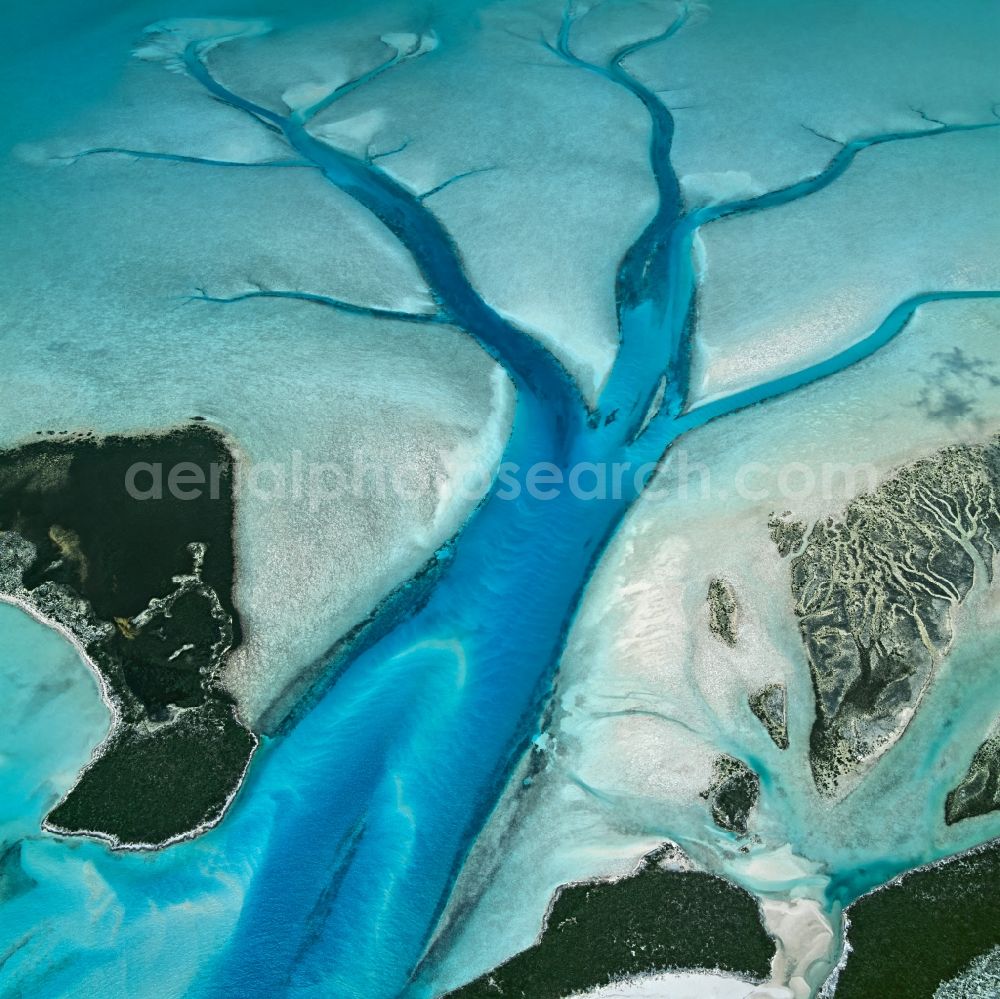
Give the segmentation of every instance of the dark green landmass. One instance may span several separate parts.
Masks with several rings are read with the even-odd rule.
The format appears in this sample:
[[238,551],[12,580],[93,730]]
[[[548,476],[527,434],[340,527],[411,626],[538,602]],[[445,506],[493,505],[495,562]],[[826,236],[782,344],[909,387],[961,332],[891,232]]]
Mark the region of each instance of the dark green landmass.
[[1000,994],[1000,944],[985,954],[978,956],[959,976],[944,983],[935,994],[935,999],[996,999]]
[[759,776],[743,762],[729,755],[720,755],[714,762],[713,784],[701,795],[710,803],[713,820],[719,827],[742,836],[746,834],[750,815],[758,800],[760,787]]
[[780,516],[772,514],[768,522],[769,534],[777,549],[780,557],[784,558],[798,549],[801,545],[806,533],[806,525],[802,521],[792,520],[790,511],[784,511]]
[[709,614],[709,625],[711,632],[726,644],[732,647],[736,646],[738,621],[738,605],[733,587],[727,580],[716,578],[710,581],[708,592]]
[[835,994],[840,999],[932,999],[940,983],[946,982],[962,972],[972,961],[1000,944],[1000,846],[993,844],[978,851],[931,868],[916,871],[891,884],[858,900],[848,908],[850,951]]
[[964,819],[986,814],[1000,809],[1000,734],[993,734],[982,743],[975,754],[965,777],[947,796],[945,817],[948,825],[954,824]]
[[220,684],[223,657],[240,642],[239,619],[233,601],[233,460],[221,434],[199,425],[153,435],[97,438],[90,434],[57,435],[0,453],[0,592],[20,599],[70,631],[79,640],[100,673],[117,716],[115,728],[75,787],[48,817],[46,824],[61,831],[94,833],[122,843],[151,846],[185,835],[218,818],[238,785],[256,741],[236,716],[233,701]]
[[787,722],[787,693],[785,685],[781,683],[773,683],[767,685],[750,695],[748,700],[751,710],[764,726],[773,741],[780,749],[785,750],[789,745]]
[[594,882],[561,888],[554,899],[540,942],[492,971],[448,995],[453,999],[557,999],[639,975],[679,969],[715,969],[757,982],[766,979],[776,947],[763,928],[757,903],[748,893],[725,880],[705,873],[665,869],[661,850],[649,855],[634,875],[614,882]]
[[[222,435],[204,426],[193,426],[158,435],[97,437],[75,434],[42,440],[0,453],[0,529],[16,532],[36,547],[37,556],[24,574],[24,584],[29,590],[46,580],[66,583],[90,603],[98,619],[130,618],[144,611],[152,598],[167,595],[174,589],[173,577],[191,572],[190,542],[199,541],[207,545],[200,577],[216,593],[226,613],[237,622],[232,596],[234,567],[231,537],[233,518],[232,459]],[[125,486],[130,469],[143,463],[162,466],[162,499],[135,499]],[[172,495],[167,482],[169,470],[189,462],[203,471],[206,484],[200,496],[180,500]],[[152,489],[153,475],[141,469],[134,473],[134,485],[139,492]],[[210,487],[214,468],[217,485],[215,500]]]
[[211,700],[181,715],[174,723],[148,733],[126,727],[115,735],[86,773],[85,794],[72,793],[47,816],[50,827],[69,830],[90,830],[95,816],[114,814],[112,833],[123,843],[162,843],[214,820],[234,788],[254,748],[254,738],[234,717],[232,706]]
[[815,524],[801,553],[791,563],[791,585],[815,694],[816,716],[810,739],[810,761],[818,789],[834,795],[842,779],[867,767],[902,734],[953,637],[952,610],[965,599],[975,580],[990,580],[992,560],[1000,544],[1000,514],[996,505],[1000,484],[1000,443],[995,437],[986,444],[953,446],[903,468],[875,490],[852,501],[839,519],[830,518]]

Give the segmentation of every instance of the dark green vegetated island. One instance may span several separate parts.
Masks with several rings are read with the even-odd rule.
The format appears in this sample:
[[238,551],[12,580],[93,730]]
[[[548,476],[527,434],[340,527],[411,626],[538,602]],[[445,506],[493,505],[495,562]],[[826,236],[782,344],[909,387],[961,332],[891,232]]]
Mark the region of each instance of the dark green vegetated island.
[[902,734],[954,638],[953,610],[965,601],[975,583],[986,587],[993,580],[991,567],[1000,545],[1000,435],[980,444],[952,445],[903,467],[871,491],[852,499],[840,517],[816,521],[791,565],[791,587],[815,695],[816,713],[810,739],[810,761],[818,790],[829,797],[843,793]]
[[670,870],[661,863],[665,850],[658,850],[648,856],[634,875],[612,882],[595,882],[564,887],[558,891],[539,942],[483,976],[449,994],[449,999],[557,999],[639,975],[682,969],[713,969],[759,982],[767,978],[776,946],[763,928],[757,903],[747,892],[725,880],[703,872]]
[[939,985],[952,979],[975,959],[1000,943],[1000,845],[995,844],[939,865],[913,872],[897,881],[858,900],[846,910],[850,923],[847,938],[852,949],[838,982],[836,999],[932,999]]
[[987,814],[1000,808],[1000,733],[993,732],[978,748],[963,779],[947,796],[945,816],[947,824],[952,825],[965,819]]
[[751,694],[748,699],[749,708],[764,726],[772,740],[779,749],[786,750],[789,746],[787,714],[787,691],[784,683],[769,683]]
[[700,795],[709,802],[713,821],[721,828],[740,836],[746,835],[750,818],[759,797],[760,783],[759,776],[742,761],[724,754],[715,759],[712,785]]
[[233,700],[220,684],[223,659],[240,641],[239,619],[233,601],[233,459],[222,435],[204,426],[196,425],[159,434],[98,438],[89,433],[55,435],[0,453],[0,593],[14,598],[71,632],[98,669],[117,718],[111,733],[73,789],[45,820],[48,827],[60,832],[97,834],[117,845],[154,846],[187,835],[219,819],[240,781],[257,741],[237,717]]

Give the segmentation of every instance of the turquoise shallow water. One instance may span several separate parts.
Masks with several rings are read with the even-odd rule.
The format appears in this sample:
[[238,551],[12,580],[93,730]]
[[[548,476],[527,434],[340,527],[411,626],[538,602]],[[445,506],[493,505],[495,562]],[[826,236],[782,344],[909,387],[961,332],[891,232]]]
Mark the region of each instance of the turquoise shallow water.
[[[24,890],[0,908],[0,958],[5,979],[39,997],[75,994],[390,997],[406,990],[459,867],[538,722],[566,630],[593,563],[637,492],[628,489],[619,500],[492,498],[472,518],[452,553],[442,582],[424,608],[351,665],[286,735],[265,743],[230,814],[217,830],[158,855],[112,854],[94,842],[67,842],[37,833],[38,822],[58,789],[45,784],[57,772],[65,787],[105,725],[95,685],[64,641],[13,610],[0,617],[7,665],[0,680],[18,709],[5,751],[5,838],[21,845]],[[565,469],[574,461],[655,460],[676,436],[735,409],[786,393],[859,362],[900,332],[920,304],[978,293],[927,293],[898,306],[867,339],[805,370],[686,413],[686,323],[694,292],[689,229],[678,225],[678,187],[668,162],[673,124],[668,112],[653,114],[650,150],[660,193],[660,207],[618,273],[624,358],[591,422],[563,371],[471,291],[446,234],[417,199],[382,173],[321,146],[297,123],[280,120],[222,89],[202,68],[197,49],[186,50],[187,70],[210,94],[265,120],[322,169],[327,179],[374,213],[410,249],[446,309],[508,366],[520,397],[505,459],[524,468],[543,459]],[[840,902],[919,857],[877,855],[859,876],[856,861],[863,852],[831,858]],[[74,98],[81,108],[107,85],[105,62],[62,64],[62,80],[83,79]],[[810,184],[790,188],[763,203],[733,202],[730,215],[804,197],[847,169],[843,157]],[[109,61],[125,57],[134,19],[100,36]],[[809,840],[809,806],[793,799],[783,805],[789,833]],[[663,407],[643,438],[631,445],[663,371],[668,376]],[[655,106],[654,94],[632,80],[625,88],[643,104]],[[68,50],[38,42],[43,67]],[[72,695],[52,695],[53,678],[72,676]],[[602,72],[610,84],[624,85],[621,73]],[[58,106],[59,118],[72,115],[71,99]],[[727,214],[721,211],[693,218],[699,224]],[[150,7],[149,22],[167,13]],[[761,760],[765,790],[772,779]]]
[[91,749],[106,733],[111,719],[101,699],[96,677],[87,670],[68,641],[15,606],[0,603],[0,633],[4,638],[0,651],[0,680],[4,709],[4,723],[0,731],[0,836],[6,843],[37,832],[40,818],[74,779],[78,768],[89,760]]

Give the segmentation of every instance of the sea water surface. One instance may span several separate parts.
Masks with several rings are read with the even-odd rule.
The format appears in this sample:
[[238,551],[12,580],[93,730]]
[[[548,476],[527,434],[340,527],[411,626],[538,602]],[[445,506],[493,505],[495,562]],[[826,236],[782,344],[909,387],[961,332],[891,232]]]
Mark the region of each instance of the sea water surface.
[[[0,703],[4,703],[4,836],[18,887],[0,909],[0,966],[6,980],[40,998],[74,994],[275,996],[285,994],[387,999],[406,991],[463,859],[524,748],[536,732],[563,638],[593,563],[639,491],[630,488],[618,499],[583,500],[564,490],[552,499],[492,497],[476,514],[453,550],[441,551],[446,571],[427,606],[348,667],[316,704],[283,737],[265,742],[230,813],[218,829],[158,854],[112,853],[100,844],[39,833],[40,818],[98,742],[108,721],[95,682],[70,645],[19,611],[0,607]],[[634,410],[595,429],[572,415],[572,400],[545,357],[523,349],[504,322],[468,299],[461,275],[435,254],[440,234],[415,203],[329,152],[312,150],[303,134],[299,144],[317,155],[327,176],[385,217],[401,218],[400,229],[426,256],[450,302],[482,330],[486,348],[515,358],[518,410],[504,459],[525,468],[537,461],[602,462],[619,455],[657,385],[648,373],[672,373],[657,429],[633,453],[634,459],[655,460],[673,439],[732,409],[766,400],[856,364],[901,331],[915,308],[933,301],[975,293],[926,294],[899,305],[867,339],[796,375],[775,379],[732,398],[684,413],[683,327],[694,285],[686,233],[677,224],[676,180],[660,158],[660,210],[643,238],[641,258],[665,278],[658,292],[639,286],[647,270],[623,266],[625,360],[608,398]],[[780,817],[791,842],[810,842],[833,876],[838,904],[913,863],[934,859],[934,843],[920,855],[888,854],[874,836],[870,866],[857,875],[865,850],[822,847],[807,809],[798,817],[791,802]],[[666,114],[653,121],[652,153],[668,155],[673,121]],[[878,815],[853,813],[862,842]],[[756,761],[767,794],[768,761]],[[788,200],[809,192],[789,189]]]
[[[536,726],[563,626],[603,538],[632,497],[616,505],[577,500],[565,492],[552,502],[493,500],[471,522],[429,607],[355,662],[287,735],[264,746],[230,814],[215,831],[156,855],[111,853],[97,843],[61,840],[36,832],[46,800],[14,794],[12,836],[21,836],[21,866],[36,886],[4,906],[5,973],[41,996],[115,985],[141,995],[205,994],[276,995],[394,996],[404,990],[460,861],[501,788],[505,775]],[[63,707],[58,730],[74,734],[76,756],[60,765],[64,786],[83,759],[101,713],[96,685],[70,646],[19,611],[5,608],[4,694],[44,701],[52,676],[72,677],[89,712]],[[857,846],[823,848],[812,814],[787,805],[781,821],[791,842],[809,842],[828,864],[841,903],[911,864],[933,858],[933,843],[919,856],[872,856],[870,866],[859,870]],[[507,456],[529,457],[553,444],[521,408]],[[41,781],[53,765],[44,757],[26,764],[24,755],[9,761],[8,780]],[[23,747],[53,741],[43,713],[29,731]],[[851,809],[860,837],[878,814]],[[766,797],[769,778],[767,760],[758,760]]]

